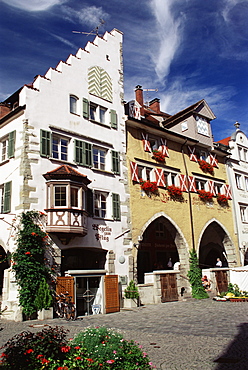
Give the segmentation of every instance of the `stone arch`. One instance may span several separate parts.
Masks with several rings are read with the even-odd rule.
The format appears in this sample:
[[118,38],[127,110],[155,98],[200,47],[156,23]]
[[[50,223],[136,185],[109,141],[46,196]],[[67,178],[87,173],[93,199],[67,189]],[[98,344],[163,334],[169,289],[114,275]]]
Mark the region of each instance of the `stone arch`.
[[232,267],[237,266],[237,256],[235,252],[235,247],[230,235],[224,226],[217,219],[213,218],[207,222],[200,235],[198,243],[198,247],[199,263],[200,267],[205,269],[215,267],[217,258],[221,259],[223,267]]
[[135,244],[136,248],[135,265],[137,273],[137,279],[139,283],[143,282],[145,272],[151,272],[156,269],[168,270],[167,263],[170,257],[173,265],[176,262],[180,262],[180,271],[185,275],[187,272],[189,264],[188,247],[185,237],[175,222],[163,212],[159,212],[149,219],[142,228]]

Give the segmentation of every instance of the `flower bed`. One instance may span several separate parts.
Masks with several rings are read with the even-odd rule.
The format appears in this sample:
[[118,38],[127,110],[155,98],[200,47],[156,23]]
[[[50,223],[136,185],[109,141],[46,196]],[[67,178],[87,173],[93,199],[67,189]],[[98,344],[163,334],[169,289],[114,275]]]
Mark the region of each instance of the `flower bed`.
[[203,172],[206,172],[211,174],[212,176],[214,173],[214,167],[209,163],[204,160],[198,160],[199,167],[200,167]]
[[165,155],[161,153],[163,152],[156,150],[154,150],[153,153],[152,159],[153,157],[156,161],[160,162],[164,162],[165,160]]
[[140,183],[141,189],[148,193],[154,193],[154,194],[158,192],[158,189],[157,182],[153,182],[149,181],[150,180],[145,181],[141,179],[140,178]]
[[227,195],[217,194],[217,201],[220,205],[227,206],[228,204],[228,198],[225,196]]
[[61,327],[49,327],[37,333],[23,332],[15,336],[11,339],[3,346],[4,350],[1,356],[0,366],[2,369],[27,370],[40,370],[44,369],[51,370],[69,370],[74,369],[79,370],[84,369],[101,370],[150,370],[155,367],[150,361],[147,354],[137,342],[124,340],[121,334],[105,327],[89,328],[82,332],[78,333],[76,337],[69,342],[66,338],[67,332]]
[[205,191],[206,190],[198,190],[199,198],[203,201],[212,201],[214,195],[213,194],[213,193]]
[[173,185],[169,185],[171,186],[167,186],[167,190],[169,194],[172,199],[177,200],[175,199],[181,200],[183,199],[182,192],[180,188]]

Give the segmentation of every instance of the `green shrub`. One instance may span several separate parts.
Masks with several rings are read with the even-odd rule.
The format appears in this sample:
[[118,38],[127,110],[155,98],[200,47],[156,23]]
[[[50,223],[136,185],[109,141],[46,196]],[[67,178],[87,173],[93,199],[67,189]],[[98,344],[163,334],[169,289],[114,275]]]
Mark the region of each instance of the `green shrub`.
[[202,284],[201,277],[202,279],[202,272],[200,268],[199,268],[197,255],[195,251],[191,249],[190,254],[190,270],[189,270],[187,275],[188,275],[192,290],[192,297],[198,299],[202,299],[209,298],[208,294],[206,292]]
[[139,298],[139,294],[138,289],[133,280],[131,280],[129,284],[125,290],[124,289],[124,294],[125,298],[133,299],[137,299]]

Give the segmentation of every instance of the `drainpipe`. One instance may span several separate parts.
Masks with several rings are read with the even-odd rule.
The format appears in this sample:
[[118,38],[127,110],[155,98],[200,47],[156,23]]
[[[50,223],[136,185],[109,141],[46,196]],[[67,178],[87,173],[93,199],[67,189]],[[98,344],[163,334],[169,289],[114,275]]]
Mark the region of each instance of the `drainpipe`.
[[[194,229],[193,215],[192,208],[192,202],[191,195],[190,191],[188,191],[189,205],[190,218],[191,230],[192,245],[193,251],[196,251],[195,246]],[[186,144],[188,140],[187,138],[185,142],[182,146],[181,149],[182,155],[185,171],[188,180],[188,172],[186,163],[185,158],[185,154],[183,148]]]

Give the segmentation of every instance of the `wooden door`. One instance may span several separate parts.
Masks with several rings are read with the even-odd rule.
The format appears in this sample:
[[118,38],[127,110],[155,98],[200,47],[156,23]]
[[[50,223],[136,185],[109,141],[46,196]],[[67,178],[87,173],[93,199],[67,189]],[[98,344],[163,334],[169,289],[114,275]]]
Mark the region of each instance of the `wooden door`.
[[104,280],[105,290],[105,307],[106,313],[120,312],[119,292],[118,281],[118,275],[106,275]]
[[223,292],[227,292],[228,288],[228,282],[227,271],[219,270],[221,271],[216,271],[215,274],[217,286],[219,293]]
[[70,276],[65,276],[67,277],[57,277],[56,282],[56,293],[59,294],[64,294],[68,292],[70,297],[71,295],[72,297],[72,301],[75,302],[74,289],[74,277]]
[[160,275],[161,287],[161,301],[164,302],[176,301],[178,300],[177,283],[176,278],[176,274],[172,273],[174,274],[167,273],[167,274]]

